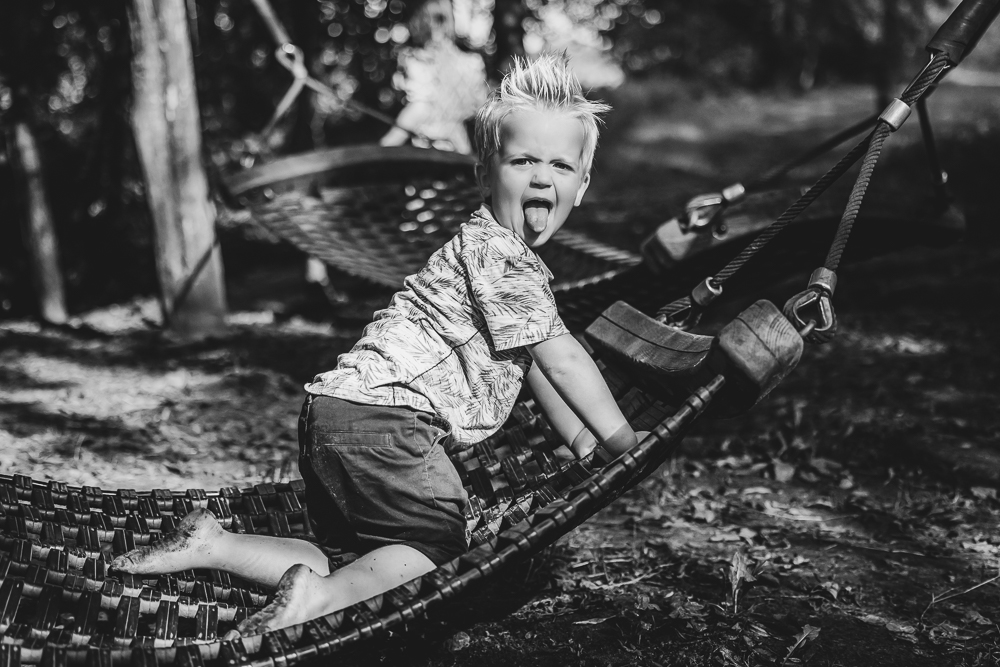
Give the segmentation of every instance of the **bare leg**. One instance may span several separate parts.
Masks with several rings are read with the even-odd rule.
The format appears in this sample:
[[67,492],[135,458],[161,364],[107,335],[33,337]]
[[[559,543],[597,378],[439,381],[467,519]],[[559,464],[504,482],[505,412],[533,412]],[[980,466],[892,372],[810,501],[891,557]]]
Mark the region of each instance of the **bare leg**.
[[224,530],[212,514],[205,510],[197,510],[184,518],[175,531],[151,546],[138,548],[115,559],[111,566],[123,571],[138,574],[162,574],[194,568],[208,568],[224,570],[271,589],[276,588],[286,572],[295,565],[305,565],[320,576],[329,574],[328,560],[321,550],[310,543],[298,539],[230,533]]
[[322,616],[383,593],[434,569],[434,564],[423,554],[406,545],[392,545],[375,550],[324,577],[302,565],[294,566],[282,577],[273,600],[264,609],[240,623],[239,634],[253,635],[297,624]]

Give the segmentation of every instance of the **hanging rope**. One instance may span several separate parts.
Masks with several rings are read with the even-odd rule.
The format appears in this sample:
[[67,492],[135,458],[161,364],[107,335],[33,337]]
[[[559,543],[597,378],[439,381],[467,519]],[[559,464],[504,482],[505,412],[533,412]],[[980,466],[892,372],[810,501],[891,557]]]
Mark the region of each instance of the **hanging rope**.
[[[867,148],[871,139],[870,135],[859,143],[775,220],[770,226],[765,229],[715,276],[706,279],[701,285],[707,285],[721,292],[722,285],[770,241],[776,236],[858,160]],[[695,316],[707,303],[699,304],[692,302],[690,295],[663,306],[655,316],[662,321],[672,321],[675,315],[690,309]]]
[[[894,106],[890,105],[889,109],[880,116],[880,123],[876,129],[863,162],[862,167],[853,189],[824,266],[831,271],[836,271],[858,213],[883,145],[888,136],[898,128],[887,121],[887,114]],[[928,89],[948,66],[947,57],[939,54],[934,57],[917,77],[907,88],[899,99],[900,103],[906,105],[907,113],[909,109]]]
[[823,155],[850,138],[869,128],[877,121],[878,113],[862,120],[830,137],[814,147],[785,163],[769,170],[761,176],[746,183],[737,182],[725,188],[721,192],[701,195],[688,201],[685,207],[687,216],[681,224],[682,231],[699,230],[704,231],[710,228],[728,207],[744,199],[748,193],[764,189],[776,184],[794,169]]
[[[656,314],[657,319],[681,326],[693,326],[699,319],[706,306],[722,292],[723,284],[786,227],[864,154],[865,159],[831,247],[825,267],[833,273],[839,263],[885,139],[895,129],[886,122],[880,122],[877,128],[850,151],[741,252],[713,277],[708,277],[693,290],[691,296],[684,297],[662,307]],[[921,97],[949,65],[945,55],[936,54],[904,92],[899,101],[908,107]],[[687,313],[682,322],[677,321],[681,313]],[[885,112],[878,118],[884,121]]]
[[346,108],[363,114],[406,132],[412,138],[431,143],[427,137],[420,133],[398,125],[394,119],[388,115],[352,99],[343,99],[332,88],[312,77],[306,67],[302,50],[292,42],[290,36],[281,23],[268,0],[252,0],[267,28],[278,45],[275,52],[275,59],[293,75],[293,82],[279,103],[271,119],[262,133],[268,135],[289,110],[303,89],[307,87],[320,94],[335,100]]
[[765,188],[779,181],[792,170],[813,160],[825,154],[845,141],[861,133],[874,125],[880,115],[876,113],[867,117],[832,136],[813,148],[803,153],[782,165],[771,169],[758,178],[748,182],[746,186],[747,191]]
[[912,104],[921,98],[928,89],[949,65],[946,56],[937,53],[906,90],[901,97],[893,101],[880,115],[879,122],[868,148],[860,170],[823,267],[816,269],[811,276],[806,290],[795,295],[787,301],[782,313],[799,329],[807,327],[810,331],[802,337],[811,343],[826,343],[836,335],[837,319],[831,302],[837,282],[836,271],[838,267],[885,141],[891,133],[899,129],[910,114]]

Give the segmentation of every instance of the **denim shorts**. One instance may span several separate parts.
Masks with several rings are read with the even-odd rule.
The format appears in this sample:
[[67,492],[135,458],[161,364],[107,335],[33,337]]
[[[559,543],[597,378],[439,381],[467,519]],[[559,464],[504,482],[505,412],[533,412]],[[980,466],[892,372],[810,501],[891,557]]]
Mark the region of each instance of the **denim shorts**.
[[364,554],[384,546],[400,544],[416,549],[438,566],[467,551],[466,524],[463,514],[468,498],[460,479],[443,446],[451,431],[447,422],[433,414],[404,407],[364,405],[333,397],[308,395],[299,418],[300,470],[306,485],[306,500],[311,526],[319,544],[334,564],[343,562],[344,554]]

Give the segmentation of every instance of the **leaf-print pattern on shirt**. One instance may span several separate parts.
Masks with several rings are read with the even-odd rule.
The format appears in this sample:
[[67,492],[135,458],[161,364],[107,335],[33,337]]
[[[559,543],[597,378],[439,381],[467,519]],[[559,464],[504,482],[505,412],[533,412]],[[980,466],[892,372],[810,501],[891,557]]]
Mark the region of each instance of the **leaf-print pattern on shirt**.
[[351,351],[338,357],[337,369],[318,375],[306,391],[374,405],[401,405],[438,414],[452,425],[453,447],[463,449],[491,435],[503,424],[515,402],[532,359],[524,347],[567,333],[548,283],[553,275],[521,238],[495,221],[485,206],[479,209],[450,241],[433,254],[421,271],[404,279],[404,288],[393,296],[387,308],[378,311]]

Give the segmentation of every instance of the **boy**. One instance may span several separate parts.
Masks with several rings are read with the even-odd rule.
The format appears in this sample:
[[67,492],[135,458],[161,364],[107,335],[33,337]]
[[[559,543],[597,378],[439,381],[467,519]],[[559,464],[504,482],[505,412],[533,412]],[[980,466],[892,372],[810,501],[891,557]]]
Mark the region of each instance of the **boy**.
[[[525,378],[553,427],[581,458],[598,446],[611,456],[629,450],[637,441],[593,361],[561,322],[548,284],[552,276],[533,251],[554,235],[586,192],[597,135],[597,115],[609,108],[586,100],[564,57],[549,55],[529,64],[518,62],[476,115],[475,140],[480,162],[475,171],[485,202],[452,240],[438,251],[374,319],[352,351],[339,357],[337,368],[311,382],[300,420],[300,462],[313,529],[322,548],[301,540],[225,532],[207,511],[192,513],[163,541],[115,559],[113,566],[134,573],[160,573],[198,567],[223,569],[278,591],[269,605],[239,625],[241,634],[256,634],[302,622],[340,609],[412,580],[467,550],[463,510],[468,498],[444,448],[463,449],[495,432],[505,421]],[[346,566],[331,571],[328,551],[364,554]]]

